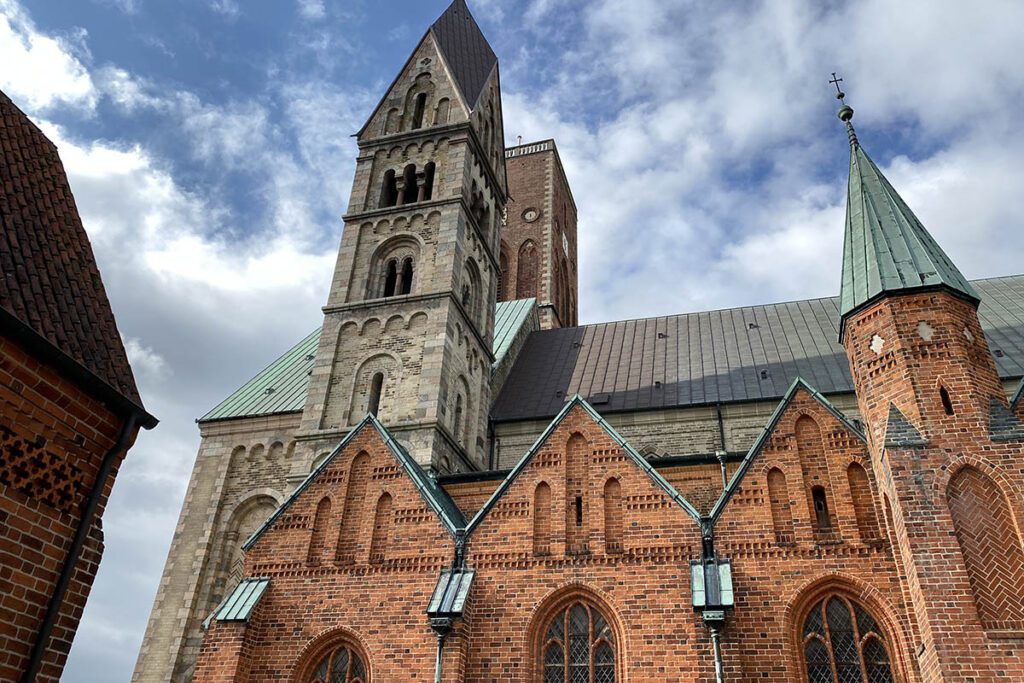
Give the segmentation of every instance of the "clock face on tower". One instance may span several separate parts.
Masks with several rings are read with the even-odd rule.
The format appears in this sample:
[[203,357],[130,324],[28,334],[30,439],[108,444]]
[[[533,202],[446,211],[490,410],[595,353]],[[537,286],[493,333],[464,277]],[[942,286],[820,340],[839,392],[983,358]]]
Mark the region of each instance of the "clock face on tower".
[[524,210],[522,214],[523,219],[527,222],[533,222],[537,220],[540,216],[540,212],[535,208],[531,207]]

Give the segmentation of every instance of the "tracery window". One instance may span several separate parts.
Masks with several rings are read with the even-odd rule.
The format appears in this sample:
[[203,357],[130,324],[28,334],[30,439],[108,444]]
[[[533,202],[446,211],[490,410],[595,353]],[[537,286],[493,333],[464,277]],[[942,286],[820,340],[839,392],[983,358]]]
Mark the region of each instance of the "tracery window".
[[896,681],[890,660],[889,649],[880,628],[872,616],[859,604],[839,595],[830,595],[817,603],[806,618],[802,634],[804,658],[808,683],[892,683]]
[[555,616],[548,627],[542,647],[543,661],[543,683],[612,683],[616,680],[615,663],[615,643],[612,631],[603,615],[596,608],[578,601]]
[[359,655],[346,645],[342,645],[327,654],[313,672],[310,683],[367,683],[368,680],[365,667]]

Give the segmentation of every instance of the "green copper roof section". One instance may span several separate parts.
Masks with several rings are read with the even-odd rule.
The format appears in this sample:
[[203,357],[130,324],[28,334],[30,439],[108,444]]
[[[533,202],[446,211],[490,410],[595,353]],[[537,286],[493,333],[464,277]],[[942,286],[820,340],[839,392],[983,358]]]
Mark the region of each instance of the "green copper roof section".
[[210,411],[200,418],[200,422],[246,416],[253,416],[301,411],[304,405],[309,379],[321,331],[317,328],[301,341]]
[[858,143],[848,120],[844,119],[849,127],[851,142],[851,154],[840,301],[840,313],[843,318],[885,294],[911,290],[945,288],[977,303],[980,297]]
[[[304,405],[309,379],[320,337],[320,329],[316,329],[301,341],[202,417],[199,422],[302,411]],[[504,358],[521,326],[525,323],[537,300],[530,298],[497,303],[495,323],[494,340],[492,346],[496,365]]]
[[536,298],[527,298],[512,301],[498,302],[496,311],[494,336],[492,347],[495,360],[493,365],[497,366],[507,353],[520,329],[529,316],[530,312],[536,306]]

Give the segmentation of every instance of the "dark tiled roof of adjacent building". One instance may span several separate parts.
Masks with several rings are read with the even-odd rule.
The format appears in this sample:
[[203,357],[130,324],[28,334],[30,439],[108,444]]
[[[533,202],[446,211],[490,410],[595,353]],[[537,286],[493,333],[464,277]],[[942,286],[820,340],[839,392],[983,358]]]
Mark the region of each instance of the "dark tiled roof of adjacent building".
[[497,58],[469,10],[464,0],[455,0],[430,28],[438,46],[449,66],[468,107],[474,110],[490,74],[497,63]]
[[56,147],[4,93],[0,93],[0,224],[0,307],[5,328],[17,329],[48,349],[47,353],[73,366],[92,382],[96,380],[140,409],[142,403],[91,248]]
[[[798,376],[824,394],[853,392],[853,386],[844,349],[838,342],[839,298],[824,298],[534,332],[526,343],[491,412],[496,421],[544,419],[557,415],[569,397],[579,392],[601,413],[689,406],[722,402],[780,399]],[[1002,379],[1024,376],[1024,275],[975,281],[971,284],[981,297],[980,318]]]

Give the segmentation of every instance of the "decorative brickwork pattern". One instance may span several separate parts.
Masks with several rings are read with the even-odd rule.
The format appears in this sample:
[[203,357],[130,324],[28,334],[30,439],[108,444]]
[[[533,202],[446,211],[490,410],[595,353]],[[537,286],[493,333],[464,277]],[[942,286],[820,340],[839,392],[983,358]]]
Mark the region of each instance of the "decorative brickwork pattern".
[[76,458],[45,449],[46,439],[40,435],[33,440],[19,439],[9,427],[0,423],[0,484],[17,490],[27,496],[73,516],[78,513],[84,497],[84,472],[74,464]]
[[947,490],[948,504],[981,621],[985,629],[1024,631],[1024,551],[1006,498],[994,481],[973,467],[963,467],[950,481]]

